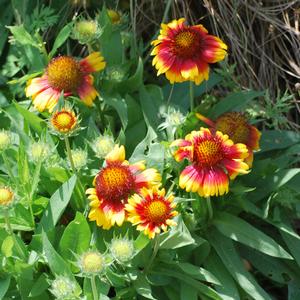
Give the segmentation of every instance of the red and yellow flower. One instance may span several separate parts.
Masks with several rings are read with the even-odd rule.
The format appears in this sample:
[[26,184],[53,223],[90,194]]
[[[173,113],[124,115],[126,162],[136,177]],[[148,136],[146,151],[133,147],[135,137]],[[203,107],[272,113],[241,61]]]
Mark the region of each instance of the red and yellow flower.
[[48,110],[52,112],[58,101],[61,93],[63,90],[65,96],[69,96],[75,93],[77,93],[80,98],[86,105],[91,106],[98,93],[93,85],[94,77],[90,74],[104,69],[106,63],[100,53],[101,52],[95,52],[80,61],[75,60],[73,57],[65,56],[60,56],[53,59],[49,63],[43,76],[35,78],[29,81],[25,91],[27,97],[32,97],[33,103],[36,109],[40,111]]
[[175,197],[171,194],[166,197],[164,189],[159,190],[158,187],[153,187],[150,189],[143,188],[140,193],[141,194],[136,194],[129,198],[128,203],[126,206],[126,210],[128,213],[128,220],[134,225],[138,225],[136,230],[142,231],[151,238],[155,238],[155,234],[159,234],[161,230],[166,231],[169,226],[174,226],[177,224],[171,219],[179,213],[173,209],[177,206],[173,201]]
[[249,155],[246,145],[239,143],[235,144],[228,136],[223,134],[219,131],[215,132],[206,128],[201,128],[200,131],[193,131],[183,139],[179,139],[174,141],[170,146],[178,146],[177,150],[173,153],[175,160],[179,162],[186,158],[192,163],[184,169],[180,175],[179,182],[179,186],[189,192],[197,192],[201,197],[205,197],[222,195],[228,192],[229,188],[229,178],[233,179],[239,174],[246,174],[249,167],[243,160]]
[[227,53],[227,45],[217,37],[212,35],[209,35],[207,30],[201,25],[188,26],[184,23],[186,19],[182,18],[178,20],[174,20],[170,23],[166,24],[161,24],[161,30],[157,40],[152,41],[154,48],[151,53],[154,57],[152,63],[158,71],[157,75],[165,73],[167,79],[173,84],[174,82],[193,81],[197,84],[199,84],[204,80],[208,80],[209,76],[209,63],[215,63],[224,59]]
[[89,188],[86,192],[89,196],[91,210],[89,214],[89,221],[96,221],[97,225],[105,229],[109,229],[116,224],[120,227],[126,219],[125,206],[130,196],[140,193],[142,188],[149,188],[160,183],[161,177],[157,170],[152,168],[146,169],[143,161],[131,164],[125,159],[125,151],[124,146],[116,145],[112,151],[106,156],[105,161],[106,165],[99,171],[94,180],[94,188]]
[[243,113],[237,112],[228,112],[221,115],[214,121],[213,121],[198,113],[195,113],[197,117],[211,127],[213,130],[220,131],[224,134],[227,134],[231,140],[235,143],[242,143],[246,145],[248,149],[249,154],[245,161],[251,168],[253,161],[253,151],[259,150],[259,142],[261,135],[260,131],[249,123],[246,117]]

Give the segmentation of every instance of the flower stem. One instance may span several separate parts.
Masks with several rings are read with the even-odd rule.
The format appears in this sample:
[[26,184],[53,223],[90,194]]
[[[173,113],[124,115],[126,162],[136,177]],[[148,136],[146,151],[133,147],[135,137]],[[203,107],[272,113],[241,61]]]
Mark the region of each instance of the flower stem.
[[12,229],[10,222],[8,211],[6,208],[4,211],[4,217],[7,230],[7,231],[12,238],[18,252],[21,258],[25,256],[24,253],[16,239],[15,235]]
[[80,177],[75,167],[72,155],[70,144],[69,140],[67,136],[65,136],[64,141],[65,139],[65,144],[67,152],[67,154],[72,170],[74,174],[76,174],[79,187],[80,199],[82,199],[81,204],[80,202],[79,205],[78,203],[79,207],[84,208],[85,206],[84,200],[83,199],[85,199],[84,194],[84,188],[82,183],[80,179]]
[[211,204],[211,200],[210,197],[207,197],[206,200],[208,211],[208,217],[210,221],[213,217],[213,209]]
[[174,88],[174,84],[172,84],[172,85],[169,96],[168,97],[167,102],[167,106],[169,106],[171,98],[172,98],[172,96]]
[[190,103],[190,110],[193,111],[194,107],[194,86],[193,81],[190,81],[189,89]]
[[158,252],[159,248],[159,238],[157,234],[154,239],[154,243],[153,252],[148,264],[145,269],[145,273],[148,273]]
[[91,279],[92,292],[93,296],[93,300],[99,300],[98,293],[96,285],[95,276],[92,276]]

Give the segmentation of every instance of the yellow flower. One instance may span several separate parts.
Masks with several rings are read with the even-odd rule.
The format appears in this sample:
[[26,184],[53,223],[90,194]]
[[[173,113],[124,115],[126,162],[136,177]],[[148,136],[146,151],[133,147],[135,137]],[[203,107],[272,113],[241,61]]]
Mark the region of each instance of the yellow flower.
[[243,161],[249,155],[246,145],[239,143],[235,144],[229,139],[228,135],[224,135],[219,131],[215,132],[206,128],[202,128],[198,131],[193,131],[184,138],[176,140],[170,145],[178,147],[173,154],[177,162],[188,159],[191,163],[181,172],[179,180],[179,186],[189,192],[197,192],[200,196],[204,197],[224,195],[229,189],[229,178],[233,179],[239,174],[244,174],[248,173],[249,166]]
[[49,121],[51,128],[53,132],[62,136],[69,135],[67,136],[71,135],[78,129],[80,121],[73,110],[68,106],[67,106],[58,111],[55,111],[51,116]]
[[204,80],[208,80],[209,76],[209,64],[223,60],[227,53],[227,47],[218,37],[208,34],[207,30],[200,24],[192,26],[185,25],[185,19],[181,17],[181,19],[173,21],[167,24],[161,24],[161,30],[157,40],[152,41],[154,48],[151,53],[154,57],[152,63],[158,71],[157,75],[165,73],[168,80],[173,84],[174,82],[193,81],[197,84],[199,84]]
[[62,92],[63,92],[65,97],[69,96],[75,93],[77,93],[82,101],[87,105],[91,106],[98,93],[94,87],[93,84],[94,79],[91,73],[97,72],[105,68],[106,63],[100,52],[95,52],[80,61],[75,60],[73,57],[67,56],[60,56],[53,59],[49,63],[43,76],[35,78],[29,81],[26,88],[26,97],[32,97],[33,103],[35,108],[40,111],[48,110],[52,112],[57,103]]
[[3,207],[7,207],[12,203],[14,198],[14,194],[10,187],[4,186],[5,187],[0,187],[0,205],[3,209]]
[[155,234],[159,234],[161,230],[166,231],[169,226],[174,226],[177,224],[171,219],[178,214],[177,211],[172,210],[177,206],[173,201],[175,197],[173,195],[165,196],[165,189],[160,190],[156,187],[152,187],[151,189],[143,188],[141,191],[140,196],[136,194],[129,198],[128,203],[125,207],[128,214],[128,220],[134,225],[138,225],[136,230],[143,231],[151,239],[155,237]]
[[231,140],[235,143],[242,143],[246,145],[248,149],[249,154],[245,161],[251,168],[253,161],[253,151],[259,150],[259,142],[261,135],[260,131],[249,123],[246,117],[243,113],[237,112],[228,112],[221,115],[214,121],[213,121],[198,113],[196,113],[197,118],[204,122],[214,130],[220,131],[224,134],[227,134]]
[[112,151],[105,157],[105,165],[96,176],[93,182],[94,188],[89,188],[86,192],[89,196],[91,209],[89,215],[90,221],[96,221],[97,225],[102,227],[105,229],[109,229],[116,224],[120,227],[126,219],[125,206],[130,196],[139,192],[144,187],[150,187],[159,183],[161,179],[160,174],[154,169],[146,169],[143,161],[131,164],[125,159],[125,150],[124,146],[116,145]]

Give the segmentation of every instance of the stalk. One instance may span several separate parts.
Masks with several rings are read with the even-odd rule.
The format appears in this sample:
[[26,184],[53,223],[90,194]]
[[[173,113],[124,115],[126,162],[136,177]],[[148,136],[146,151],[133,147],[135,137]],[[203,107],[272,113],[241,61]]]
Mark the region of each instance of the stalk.
[[190,108],[191,112],[193,111],[194,107],[194,85],[192,81],[190,81],[189,89],[190,103]]
[[213,217],[213,210],[210,197],[207,197],[206,200],[208,211],[208,217],[210,221]]
[[92,276],[91,279],[92,292],[93,296],[93,300],[99,300],[98,293],[96,285],[95,276]]
[[159,248],[159,239],[157,234],[154,239],[154,243],[153,252],[148,264],[145,269],[145,273],[148,273],[158,252]]
[[78,183],[79,185],[79,189],[80,197],[78,198],[82,199],[78,205],[79,207],[83,208],[85,207],[85,203],[83,202],[84,196],[84,188],[82,183],[80,179],[80,177],[75,167],[71,151],[70,143],[68,138],[66,135],[64,139],[65,140],[65,144],[67,152],[67,154],[72,170],[75,175],[76,173]]

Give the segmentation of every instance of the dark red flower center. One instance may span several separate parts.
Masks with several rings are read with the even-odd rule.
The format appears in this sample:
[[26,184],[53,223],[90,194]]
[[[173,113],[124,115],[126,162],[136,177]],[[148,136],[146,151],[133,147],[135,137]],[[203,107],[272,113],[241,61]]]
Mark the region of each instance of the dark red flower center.
[[49,64],[46,71],[48,78],[49,84],[54,88],[60,91],[64,90],[66,92],[70,92],[78,88],[83,79],[83,75],[81,70],[80,65],[76,60],[71,57],[65,56],[61,56],[52,60]]
[[220,131],[224,134],[227,134],[231,140],[235,143],[243,143],[247,145],[249,142],[250,131],[250,127],[245,116],[242,114],[238,112],[229,112],[231,113],[226,113],[220,116],[216,121],[215,126],[216,130]]
[[223,159],[223,152],[222,148],[221,143],[217,141],[212,139],[212,140],[199,141],[194,147],[193,160],[198,164],[208,166],[213,166]]
[[110,163],[99,172],[96,181],[96,191],[98,198],[117,203],[121,203],[123,199],[126,201],[129,195],[134,191],[135,187],[135,179],[128,166],[125,166],[120,163],[114,162],[116,163]]
[[200,52],[201,48],[201,39],[199,33],[188,29],[185,30],[180,32],[175,35],[174,40],[173,50],[175,53],[177,55],[184,58],[193,58],[196,54]]

